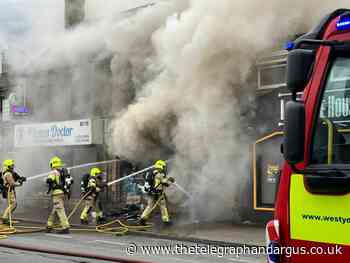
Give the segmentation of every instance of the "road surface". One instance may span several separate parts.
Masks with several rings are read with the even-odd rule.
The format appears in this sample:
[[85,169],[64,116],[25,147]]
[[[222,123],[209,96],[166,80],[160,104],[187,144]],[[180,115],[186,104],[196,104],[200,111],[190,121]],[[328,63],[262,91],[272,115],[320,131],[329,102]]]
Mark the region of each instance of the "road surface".
[[[90,233],[82,233],[74,232],[69,235],[62,235],[41,233],[17,235],[13,235],[4,240],[0,240],[0,263],[41,263],[90,262],[107,262],[91,259],[81,258],[39,253],[5,248],[1,247],[1,244],[14,244],[24,246],[36,246],[47,249],[57,249],[71,252],[97,254],[112,257],[116,257],[158,263],[194,263],[198,262],[209,263],[213,263],[217,262],[224,263],[261,263],[266,261],[265,256],[244,255],[238,256],[232,253],[232,249],[230,255],[223,255],[223,247],[214,246],[185,242],[152,238],[136,235],[113,236],[108,234]],[[227,247],[228,254],[230,253]],[[211,256],[209,251],[211,249]]]

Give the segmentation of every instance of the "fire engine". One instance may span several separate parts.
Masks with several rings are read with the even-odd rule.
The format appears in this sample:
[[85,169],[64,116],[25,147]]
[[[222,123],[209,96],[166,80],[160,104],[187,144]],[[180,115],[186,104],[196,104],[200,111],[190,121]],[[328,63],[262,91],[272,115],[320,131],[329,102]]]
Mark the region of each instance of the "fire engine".
[[[268,256],[269,262],[274,263],[281,262],[285,263],[314,262],[322,263],[329,262],[350,262],[350,10],[344,9],[339,9],[328,15],[310,32],[298,38],[288,45],[286,83],[291,95],[291,100],[286,103],[285,110],[284,137],[281,149],[285,161],[279,181],[279,186],[275,206],[274,219],[268,222],[266,227]],[[298,96],[302,91],[302,97]]]

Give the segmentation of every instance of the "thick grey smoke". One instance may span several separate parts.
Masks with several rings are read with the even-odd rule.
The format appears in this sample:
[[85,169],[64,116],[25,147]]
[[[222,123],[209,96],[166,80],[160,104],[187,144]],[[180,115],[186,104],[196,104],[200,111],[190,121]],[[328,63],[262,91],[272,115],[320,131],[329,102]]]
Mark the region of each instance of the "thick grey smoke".
[[[26,104],[30,109],[30,115],[25,118],[18,118],[20,123],[31,122],[57,121],[72,119],[103,117],[111,115],[115,99],[111,96],[113,87],[110,73],[110,65],[111,51],[106,45],[116,23],[131,14],[122,13],[125,9],[148,3],[150,1],[129,1],[128,3],[111,1],[98,2],[101,8],[97,8],[97,1],[91,0],[86,0],[86,17],[85,22],[75,28],[65,29],[64,10],[64,0],[57,1],[35,0],[3,0],[0,4],[0,17],[5,20],[0,27],[0,51],[6,49],[11,69],[12,92],[16,91],[17,95],[26,93]],[[2,150],[0,154],[0,159],[12,158],[16,159],[16,167],[24,176],[45,172],[49,169],[48,162],[52,156],[59,155],[64,159],[68,166],[80,160],[74,160],[72,149],[43,148],[25,148],[12,151],[13,133],[11,130],[2,133]],[[20,199],[28,194],[32,198],[45,196],[46,187],[42,181],[38,180],[27,184],[17,192]],[[80,175],[84,171],[80,170],[75,174]],[[40,202],[35,201],[36,206],[41,206]]]
[[[113,153],[143,162],[165,157],[165,153],[173,152],[172,175],[194,195],[194,206],[203,220],[232,218],[232,208],[237,206],[240,183],[249,176],[248,155],[249,141],[243,128],[245,119],[243,112],[253,108],[252,85],[249,81],[256,58],[261,52],[278,47],[280,42],[297,33],[306,32],[326,13],[340,7],[346,7],[347,1],[343,0],[330,1],[298,0],[288,2],[276,0],[263,1],[255,0],[165,0],[134,14],[120,14],[120,11],[150,2],[141,0],[117,1],[107,1],[87,0],[87,20],[84,25],[68,31],[64,29],[64,1],[30,0],[5,1],[17,3],[14,17],[23,17],[23,22],[10,32],[0,32],[0,42],[9,46],[11,64],[19,79],[25,78],[31,88],[30,100],[35,111],[31,120],[62,120],[66,115],[51,110],[51,104],[61,103],[61,108],[71,111],[71,118],[92,117],[114,113],[113,134]],[[92,69],[94,61],[111,58],[111,76],[103,72],[97,73]],[[75,87],[73,94],[64,93],[64,88],[71,85]],[[6,8],[0,8],[0,13],[8,12]],[[39,168],[45,170],[46,160]],[[72,99],[74,107],[69,109]]]
[[[243,179],[249,175],[248,155],[249,149],[248,141],[242,128],[244,123],[241,113],[242,108],[251,103],[248,79],[252,72],[252,68],[259,53],[276,47],[277,43],[297,33],[306,32],[327,12],[346,4],[346,1],[322,1],[296,1],[288,2],[275,0],[265,1],[252,0],[246,1],[223,0],[219,1],[204,0],[196,1],[188,1],[188,7],[181,12],[177,10],[161,20],[155,20],[162,17],[162,9],[158,7],[139,13],[128,26],[126,22],[117,27],[111,44],[113,52],[118,54],[115,58],[116,63],[121,60],[125,66],[131,63],[131,68],[135,70],[129,79],[135,85],[140,78],[143,80],[142,86],[135,90],[136,98],[117,118],[114,124],[114,141],[115,151],[133,159],[155,158],[162,157],[161,146],[170,146],[175,152],[172,174],[195,196],[195,206],[203,220],[232,218],[232,208],[237,206],[238,190]],[[126,76],[118,66],[116,71],[112,63],[112,69],[118,79]],[[182,9],[184,3],[180,1]]]

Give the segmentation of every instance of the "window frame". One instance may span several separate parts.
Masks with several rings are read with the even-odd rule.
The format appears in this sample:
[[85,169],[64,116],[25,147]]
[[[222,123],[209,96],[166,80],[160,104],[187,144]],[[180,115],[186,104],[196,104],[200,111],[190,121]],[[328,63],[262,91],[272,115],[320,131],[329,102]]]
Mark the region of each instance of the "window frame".
[[262,81],[263,77],[263,70],[283,69],[286,75],[286,71],[287,65],[286,63],[277,63],[279,64],[275,64],[266,66],[259,66],[258,71],[258,91],[269,90],[275,89],[282,88],[287,86],[286,81],[278,83],[263,85]]
[[343,50],[339,51],[335,48],[331,48],[328,58],[327,64],[320,84],[321,89],[317,97],[317,102],[314,108],[312,120],[311,134],[311,138],[310,143],[308,147],[308,153],[309,151],[306,167],[311,168],[338,167],[343,167],[350,168],[350,164],[341,163],[333,164],[318,164],[312,163],[312,159],[314,152],[314,142],[316,134],[317,127],[316,123],[318,122],[320,114],[321,107],[326,90],[327,83],[334,64],[337,58],[350,58],[350,50]]

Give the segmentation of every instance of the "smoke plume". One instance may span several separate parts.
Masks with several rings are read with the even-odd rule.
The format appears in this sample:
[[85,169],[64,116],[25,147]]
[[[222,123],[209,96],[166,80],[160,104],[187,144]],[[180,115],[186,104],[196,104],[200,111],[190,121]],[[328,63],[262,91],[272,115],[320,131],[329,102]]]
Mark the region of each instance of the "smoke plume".
[[[107,1],[87,0],[87,22],[73,30],[64,30],[63,1],[17,0],[22,3],[16,10],[16,16],[25,17],[23,23],[14,29],[22,34],[6,33],[8,37],[1,37],[0,42],[12,43],[9,48],[11,64],[18,75],[30,74],[31,94],[29,99],[36,110],[31,120],[60,120],[66,115],[51,111],[51,104],[60,104],[62,109],[69,109],[73,118],[114,114],[112,148],[111,152],[143,163],[160,158],[172,157],[171,175],[193,195],[192,209],[196,208],[197,215],[203,220],[220,220],[232,218],[233,208],[237,208],[242,183],[249,175],[249,139],[246,133],[245,126],[247,112],[254,111],[254,84],[249,82],[257,56],[262,52],[278,48],[281,42],[299,33],[305,32],[315,25],[323,15],[337,8],[346,7],[347,2],[343,0],[330,1],[302,0],[289,1],[271,0],[267,1],[251,0],[178,0],[158,1],[155,5],[130,13],[120,13],[121,11],[150,1]],[[110,75],[104,72],[94,73],[89,65],[92,61],[112,58],[109,64]],[[74,85],[74,92],[62,98],[63,90],[70,85]],[[48,70],[61,73],[52,76],[51,83],[43,72]],[[173,191],[171,196],[176,200],[179,194]],[[68,72],[63,69],[68,67],[74,70]],[[71,99],[75,106],[70,110]]]
[[[243,181],[249,174],[249,141],[243,128],[245,120],[242,110],[253,110],[250,86],[255,85],[248,82],[257,56],[262,52],[276,48],[277,43],[281,43],[295,34],[305,32],[327,12],[337,7],[334,1],[323,2],[315,1],[300,1],[284,2],[273,0],[261,2],[257,0],[241,1],[224,0],[220,1],[203,0],[197,1],[188,1],[188,7],[181,2],[182,11],[177,10],[163,18],[163,10],[161,6],[142,11],[132,18],[132,24],[128,26],[124,23],[116,28],[111,44],[113,52],[118,54],[115,60],[121,58],[126,66],[128,61],[134,70],[130,77],[131,83],[136,85],[138,80],[142,79],[142,86],[137,85],[135,98],[114,122],[114,141],[115,151],[133,159],[151,159],[163,157],[161,149],[165,145],[171,147],[174,152],[172,175],[194,195],[194,207],[202,220],[220,220],[232,218],[232,209],[238,207],[239,189]],[[112,63],[112,69],[116,76],[124,78],[120,70],[115,71]],[[346,1],[337,1],[339,6]],[[165,7],[172,4],[164,3]]]

